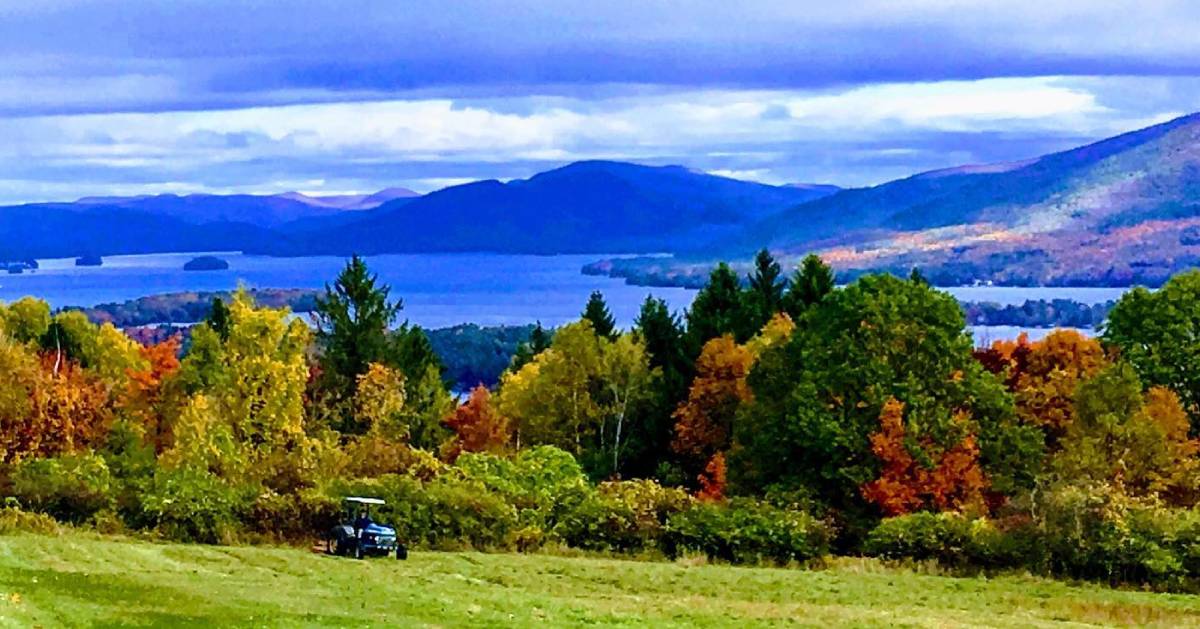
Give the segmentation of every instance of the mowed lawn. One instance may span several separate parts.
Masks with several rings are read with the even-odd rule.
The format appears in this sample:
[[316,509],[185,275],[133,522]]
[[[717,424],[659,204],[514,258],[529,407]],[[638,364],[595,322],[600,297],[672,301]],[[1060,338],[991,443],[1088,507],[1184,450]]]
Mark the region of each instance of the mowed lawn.
[[949,578],[883,568],[872,562],[843,560],[824,570],[749,568],[531,555],[415,552],[406,563],[387,558],[362,561],[329,557],[298,549],[160,544],[74,533],[61,536],[20,535],[0,537],[0,626],[440,626],[745,626],[786,624],[820,626],[1046,626],[1064,623],[1077,625],[1200,626],[1200,597],[1114,590],[1025,577]]

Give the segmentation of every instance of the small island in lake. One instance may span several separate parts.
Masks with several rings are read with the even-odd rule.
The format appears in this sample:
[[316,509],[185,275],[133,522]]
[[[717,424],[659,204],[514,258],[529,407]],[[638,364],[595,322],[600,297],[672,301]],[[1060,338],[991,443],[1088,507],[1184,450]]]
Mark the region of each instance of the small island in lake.
[[229,266],[228,262],[220,258],[212,256],[203,256],[192,259],[183,266],[184,271],[210,271],[227,270]]
[[102,257],[97,255],[86,255],[77,258],[75,261],[75,266],[80,267],[97,267],[102,266],[103,262]]

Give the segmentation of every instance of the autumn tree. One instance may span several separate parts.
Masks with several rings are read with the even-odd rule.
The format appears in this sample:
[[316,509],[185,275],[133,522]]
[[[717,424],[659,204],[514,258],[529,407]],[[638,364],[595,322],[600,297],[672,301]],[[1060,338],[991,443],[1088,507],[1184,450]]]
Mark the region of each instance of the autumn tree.
[[6,375],[0,390],[0,462],[13,463],[25,458],[47,457],[78,452],[94,447],[103,442],[112,421],[111,405],[107,387],[72,360],[62,361],[54,371],[51,357],[38,358],[25,347],[0,334],[0,372]]
[[1164,497],[1183,504],[1193,504],[1197,497],[1198,461],[1196,457],[1200,442],[1189,437],[1189,422],[1176,393],[1164,387],[1154,387],[1144,393],[1135,371],[1127,364],[1119,362],[1080,384],[1075,399],[1075,418],[1062,442],[1062,451],[1054,459],[1054,471],[1065,482],[1089,482],[1112,483],[1130,495]]
[[[930,439],[911,439],[904,422],[904,405],[895,399],[889,399],[882,408],[879,419],[880,429],[870,437],[871,450],[880,462],[881,470],[877,478],[863,485],[862,492],[864,498],[878,507],[885,515],[894,516],[925,509],[942,511],[959,510],[972,505],[982,505],[987,483],[978,461],[979,452],[974,435],[966,433],[948,448],[940,447]],[[967,421],[961,416],[956,423],[965,430]]]
[[197,341],[213,345],[200,354],[190,353],[181,364],[180,376],[193,392],[184,403],[174,427],[175,445],[163,456],[169,465],[188,467],[239,480],[264,483],[284,491],[302,483],[304,467],[310,465],[311,443],[305,432],[304,398],[308,374],[306,354],[312,332],[302,321],[290,318],[287,309],[256,308],[246,291],[238,291],[230,304],[229,338],[222,343],[214,330],[199,332]]
[[180,337],[172,337],[166,341],[141,348],[140,353],[147,368],[129,371],[128,385],[120,400],[121,410],[138,426],[141,437],[154,447],[156,452],[161,452],[171,445],[170,423],[164,386],[165,382],[176,374],[180,366],[178,355],[180,350]]
[[579,457],[593,476],[603,477],[621,472],[622,458],[631,430],[641,430],[640,421],[631,425],[629,410],[647,395],[659,374],[649,366],[644,346],[630,335],[621,335],[614,342],[595,334],[590,321],[583,320],[562,327],[556,332],[551,347],[515,372],[507,372],[501,379],[499,405],[501,413],[512,421],[517,445],[555,445]]
[[753,359],[751,352],[735,342],[731,336],[726,335],[706,342],[696,365],[696,376],[692,383],[686,400],[675,412],[675,436],[671,447],[688,463],[694,474],[703,470],[713,456],[728,449],[731,444],[734,418],[740,405],[751,397],[746,381]]
[[35,343],[40,340],[49,328],[51,320],[51,310],[47,302],[29,297],[25,297],[7,305],[0,304],[0,329],[4,330],[13,341],[26,344]]
[[510,434],[507,420],[492,406],[490,390],[480,385],[471,391],[466,402],[458,407],[444,422],[455,435],[442,446],[442,457],[452,463],[463,453],[469,452],[498,454],[504,451],[510,439]]

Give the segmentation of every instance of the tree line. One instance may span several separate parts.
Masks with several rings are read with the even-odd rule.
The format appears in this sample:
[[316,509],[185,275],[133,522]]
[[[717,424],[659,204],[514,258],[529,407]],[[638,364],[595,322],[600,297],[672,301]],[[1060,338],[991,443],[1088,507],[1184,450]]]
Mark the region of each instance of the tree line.
[[619,329],[601,294],[592,294],[578,321],[550,330],[535,326],[494,387],[477,386],[464,401],[452,398],[426,333],[398,321],[403,306],[357,257],[315,301],[315,331],[283,310],[259,307],[245,291],[217,303],[183,355],[176,340],[140,346],[110,324],[94,325],[78,312],[51,314],[44,302],[26,298],[0,309],[0,408],[0,490],[21,505],[74,522],[108,522],[184,538],[219,541],[238,531],[304,534],[330,515],[330,501],[341,491],[375,492],[402,500],[392,515],[410,523],[409,534],[435,546],[452,539],[473,545],[529,549],[551,540],[607,550],[652,546],[668,554],[694,547],[720,558],[806,560],[829,551],[942,560],[1183,587],[1200,577],[1185,550],[1199,538],[1200,272],[1181,273],[1156,292],[1135,288],[1114,304],[1099,339],[1060,330],[1035,343],[1022,338],[975,349],[960,304],[916,274],[868,274],[841,288],[820,258],[810,255],[788,276],[765,250],[744,282],[726,265],[717,266],[689,309],[680,314],[649,296],[630,330]]

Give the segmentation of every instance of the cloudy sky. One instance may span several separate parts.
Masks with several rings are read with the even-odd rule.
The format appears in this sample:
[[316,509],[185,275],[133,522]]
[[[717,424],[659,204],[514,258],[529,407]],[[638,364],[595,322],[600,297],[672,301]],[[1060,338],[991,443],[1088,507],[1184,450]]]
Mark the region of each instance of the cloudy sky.
[[522,177],[577,159],[604,158],[679,165],[765,182],[822,182],[863,186],[933,168],[1019,159],[1054,151],[1200,110],[1200,4],[1191,0],[1017,0],[982,2],[955,0],[760,1],[426,0],[288,0],[0,0],[0,202],[70,199],[87,195],[159,192],[355,192],[400,185],[426,191],[468,179]]

